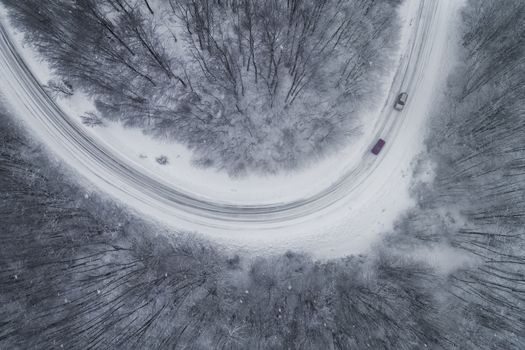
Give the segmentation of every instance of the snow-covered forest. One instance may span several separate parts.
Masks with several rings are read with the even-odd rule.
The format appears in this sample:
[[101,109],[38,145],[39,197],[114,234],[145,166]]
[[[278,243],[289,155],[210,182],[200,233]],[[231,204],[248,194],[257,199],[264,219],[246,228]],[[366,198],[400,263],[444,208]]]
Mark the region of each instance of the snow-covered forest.
[[[525,349],[525,229],[525,108],[525,24],[525,1],[468,0],[462,13],[461,37],[445,89],[435,103],[420,166],[432,165],[433,177],[413,186],[418,206],[398,221],[396,229],[368,255],[319,262],[295,251],[280,256],[253,258],[242,255],[227,255],[210,243],[197,240],[189,234],[169,235],[166,228],[149,223],[104,197],[79,186],[75,175],[51,158],[14,123],[6,110],[0,113],[0,325],[0,348],[7,349],[341,349]],[[438,252],[438,265],[428,260],[429,252]]]
[[218,168],[236,176],[252,171],[270,173],[300,167],[348,143],[359,130],[358,113],[364,104],[375,99],[382,75],[390,66],[391,55],[397,44],[396,0],[253,1],[179,0],[107,0],[47,1],[43,7],[40,0],[2,0],[29,42],[46,58],[57,75],[68,84],[86,93],[94,100],[101,115],[145,130],[150,134],[182,143],[194,151],[194,162],[201,166]]
[[149,348],[235,349],[258,348],[262,349],[377,348],[405,348],[411,344],[430,344],[444,342],[448,336],[441,327],[438,300],[434,294],[443,281],[425,264],[383,253],[370,257],[355,257],[324,263],[312,261],[308,256],[291,252],[282,256],[253,259],[242,256],[226,256],[205,242],[200,242],[188,235],[167,237],[165,230],[139,220],[111,202],[96,195],[79,191],[72,176],[65,175],[59,167],[44,156],[38,146],[19,135],[21,131],[2,122],[0,156],[1,185],[0,210],[2,221],[0,253],[0,347],[13,349],[65,348],[69,349],[102,348],[144,349]]

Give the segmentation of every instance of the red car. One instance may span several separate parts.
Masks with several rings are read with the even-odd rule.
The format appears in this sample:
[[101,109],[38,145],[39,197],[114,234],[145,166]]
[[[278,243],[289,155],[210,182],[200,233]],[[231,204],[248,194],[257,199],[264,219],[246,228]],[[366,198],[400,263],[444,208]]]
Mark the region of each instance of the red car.
[[385,144],[385,141],[383,139],[379,139],[374,146],[371,151],[374,155],[378,155],[381,150]]

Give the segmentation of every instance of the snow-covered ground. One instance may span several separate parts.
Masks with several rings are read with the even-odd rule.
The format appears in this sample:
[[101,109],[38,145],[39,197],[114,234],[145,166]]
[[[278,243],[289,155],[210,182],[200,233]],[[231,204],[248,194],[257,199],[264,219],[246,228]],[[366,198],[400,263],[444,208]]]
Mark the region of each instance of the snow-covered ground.
[[[27,89],[18,87],[14,77],[7,74],[10,84],[1,84],[2,91],[21,119],[63,160],[101,189],[133,208],[178,229],[194,231],[229,248],[246,250],[257,253],[280,252],[288,249],[305,250],[319,257],[331,257],[366,252],[384,231],[389,231],[400,214],[412,205],[408,192],[411,183],[412,161],[422,148],[425,122],[435,91],[441,86],[446,75],[446,57],[450,54],[447,40],[453,27],[449,25],[459,5],[452,0],[430,1],[407,0],[400,11],[404,22],[399,68],[393,71],[381,93],[384,97],[384,103],[370,108],[363,117],[367,122],[363,130],[363,136],[344,150],[302,171],[287,175],[233,179],[219,172],[194,168],[190,163],[190,152],[180,145],[153,140],[136,130],[125,129],[116,124],[92,129],[80,126],[96,143],[108,149],[127,165],[162,184],[182,189],[185,194],[223,204],[268,206],[290,202],[304,202],[309,211],[297,210],[285,220],[277,220],[267,215],[256,221],[237,219],[233,214],[226,220],[217,221],[213,216],[201,215],[193,211],[186,212],[178,205],[174,205],[158,193],[143,193],[140,188],[135,188],[95,162],[61,144],[53,125],[40,116],[34,116],[42,111],[31,104],[34,98],[23,100]],[[78,116],[84,112],[93,109],[88,100],[77,94],[72,99],[59,101],[60,106],[77,126],[81,125]],[[18,50],[43,84],[49,79],[49,72],[30,50],[21,47],[20,35],[15,35]],[[399,90],[406,90],[409,94],[409,104],[402,113],[393,111],[391,105]],[[380,136],[388,142],[379,157],[372,156],[368,149]],[[307,199],[324,192],[336,199],[316,205]],[[169,157],[169,165],[159,165],[154,159],[162,154]],[[8,58],[0,58],[3,73],[9,65]],[[340,179],[345,176],[346,180],[340,184]]]

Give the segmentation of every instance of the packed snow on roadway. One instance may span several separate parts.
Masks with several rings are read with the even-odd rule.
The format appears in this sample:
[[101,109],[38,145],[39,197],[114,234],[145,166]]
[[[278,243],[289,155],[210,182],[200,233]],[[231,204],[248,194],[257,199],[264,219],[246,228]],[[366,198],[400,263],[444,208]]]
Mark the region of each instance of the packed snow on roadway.
[[[435,21],[428,35],[428,58],[424,66],[416,70],[417,89],[409,92],[408,104],[404,111],[405,117],[392,139],[386,139],[386,145],[374,170],[353,192],[332,210],[312,221],[305,220],[281,229],[246,232],[242,229],[227,231],[201,227],[197,225],[174,225],[179,229],[195,231],[204,237],[209,238],[228,248],[253,251],[257,253],[280,252],[288,249],[303,250],[317,257],[330,257],[363,253],[384,233],[392,229],[396,219],[413,204],[409,191],[412,181],[412,172],[414,161],[423,147],[425,119],[435,91],[445,76],[447,49],[447,36],[451,34],[442,28],[452,28],[446,24],[454,18],[450,15],[455,8],[452,0],[439,2]],[[385,105],[390,108],[392,93],[390,88],[395,72],[393,68],[391,76],[385,78],[384,86],[378,95],[378,104],[363,112],[361,136],[337,154],[320,161],[307,168],[288,174],[269,176],[250,175],[242,178],[231,178],[226,174],[214,170],[197,168],[191,164],[191,151],[178,144],[156,140],[144,135],[140,130],[125,128],[121,125],[104,120],[104,126],[89,127],[81,123],[80,115],[94,111],[93,104],[82,94],[76,93],[70,98],[57,100],[59,106],[75,121],[87,129],[100,143],[116,152],[129,163],[145,172],[189,193],[221,202],[255,205],[281,203],[303,199],[320,192],[361,161],[363,156],[376,141],[377,125],[381,124],[382,110]],[[22,36],[10,29],[19,51],[43,85],[53,76],[49,69],[32,50],[22,44]],[[419,1],[411,0],[404,3],[400,9],[403,24],[399,55],[400,62],[408,44],[419,6]],[[3,12],[2,23],[8,23]]]

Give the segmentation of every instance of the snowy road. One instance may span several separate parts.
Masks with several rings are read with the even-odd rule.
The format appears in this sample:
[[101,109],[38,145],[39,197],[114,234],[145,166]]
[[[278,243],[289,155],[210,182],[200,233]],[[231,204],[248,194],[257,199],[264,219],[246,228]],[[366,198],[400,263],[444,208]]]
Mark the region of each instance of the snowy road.
[[[405,192],[408,186],[407,179],[396,180],[402,173],[409,172],[413,158],[421,148],[422,134],[428,107],[432,99],[432,87],[442,80],[443,51],[447,40],[446,29],[451,13],[453,0],[415,0],[410,2],[415,16],[411,20],[409,41],[391,85],[378,122],[374,127],[374,138],[369,140],[369,147],[362,149],[360,161],[349,168],[332,184],[314,195],[289,202],[279,202],[261,205],[245,205],[203,198],[155,178],[135,167],[118,154],[102,145],[83,128],[69,118],[46,94],[17,51],[5,29],[1,27],[0,40],[0,69],[2,93],[25,122],[49,148],[70,166],[102,190],[138,211],[183,230],[199,232],[229,246],[258,249],[265,247],[294,248],[308,250],[326,249],[321,255],[329,255],[344,237],[348,238],[352,231],[341,232],[336,226],[345,227],[355,231],[363,230],[367,224],[360,216],[366,215],[362,210],[381,209],[384,204],[395,206],[396,200],[390,203],[384,198],[397,195],[401,186]],[[393,110],[392,106],[398,91],[409,91],[409,103],[402,113]],[[372,155],[369,150],[379,137],[386,139],[386,145],[379,157]],[[329,226],[334,239],[318,239]],[[352,249],[346,249],[345,253],[356,252]],[[363,246],[355,241],[354,247]],[[354,229],[352,222],[359,223]],[[362,207],[361,211],[351,208]]]

